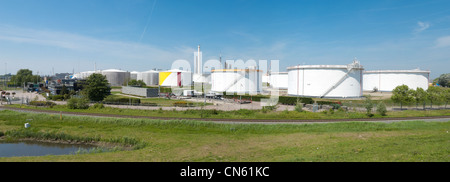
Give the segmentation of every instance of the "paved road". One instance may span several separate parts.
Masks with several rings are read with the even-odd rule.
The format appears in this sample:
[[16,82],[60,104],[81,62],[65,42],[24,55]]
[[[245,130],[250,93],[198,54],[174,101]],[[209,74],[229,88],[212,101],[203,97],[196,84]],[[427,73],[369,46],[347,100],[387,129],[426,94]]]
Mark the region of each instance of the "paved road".
[[347,119],[325,120],[272,120],[250,119],[222,119],[200,118],[170,118],[158,117],[136,116],[117,115],[111,114],[103,114],[85,113],[81,113],[65,112],[45,110],[16,108],[11,108],[0,106],[0,110],[12,110],[20,112],[41,113],[61,114],[69,116],[78,116],[101,117],[129,118],[159,119],[162,120],[191,120],[206,121],[218,123],[241,124],[302,124],[325,123],[348,122],[354,121],[371,122],[380,122],[389,123],[403,121],[414,121],[437,122],[446,122],[450,121],[450,116],[423,117],[396,118],[358,119]]

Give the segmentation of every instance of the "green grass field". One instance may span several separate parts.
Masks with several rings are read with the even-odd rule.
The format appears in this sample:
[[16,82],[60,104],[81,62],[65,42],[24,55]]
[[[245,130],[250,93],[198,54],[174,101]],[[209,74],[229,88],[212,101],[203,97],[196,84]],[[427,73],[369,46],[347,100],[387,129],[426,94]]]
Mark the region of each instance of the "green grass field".
[[323,124],[275,124],[271,125],[253,124],[222,124],[207,122],[179,120],[166,121],[143,119],[129,119],[86,117],[64,116],[63,120],[59,120],[59,115],[24,113],[9,111],[0,111],[0,134],[5,138],[11,137],[9,133],[24,133],[23,125],[27,119],[31,119],[31,130],[45,134],[52,133],[56,136],[62,133],[70,138],[95,138],[99,141],[112,142],[126,140],[142,144],[138,149],[127,151],[119,151],[89,154],[52,156],[0,158],[0,161],[295,161],[439,161],[446,162],[450,161],[450,122],[424,122],[418,121],[387,123],[359,122],[347,122]]

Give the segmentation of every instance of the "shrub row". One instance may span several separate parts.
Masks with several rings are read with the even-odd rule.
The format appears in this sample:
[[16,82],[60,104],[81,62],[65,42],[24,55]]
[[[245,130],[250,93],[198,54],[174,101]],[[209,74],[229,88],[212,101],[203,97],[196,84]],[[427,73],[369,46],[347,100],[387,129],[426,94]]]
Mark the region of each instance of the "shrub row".
[[35,106],[41,106],[52,107],[56,105],[56,104],[50,101],[32,101],[28,104]]
[[193,105],[193,103],[189,103],[185,101],[176,101],[178,102],[174,102],[173,105],[173,106],[178,107],[192,107]]
[[128,104],[135,105],[140,105],[141,101],[139,98],[131,98],[123,97],[107,96],[103,101],[104,104],[111,104],[126,105],[130,105]]
[[52,95],[48,96],[48,99],[55,101],[61,101],[65,98],[64,97],[63,95]]
[[297,103],[297,99],[298,101],[298,102],[306,104],[310,104],[314,103],[313,99],[312,98],[302,97],[298,97],[284,96],[280,96],[279,99],[279,103],[286,105],[296,105]]
[[[278,103],[285,105],[296,105],[298,100],[301,103],[310,104],[314,103],[313,99],[312,98],[302,97],[283,96],[282,96],[279,96],[279,100]],[[241,98],[247,100],[257,101],[261,101],[261,99],[267,99],[271,97],[261,95],[257,95],[253,96],[245,95],[240,96],[238,95],[224,95],[225,98],[234,98],[238,99]]]

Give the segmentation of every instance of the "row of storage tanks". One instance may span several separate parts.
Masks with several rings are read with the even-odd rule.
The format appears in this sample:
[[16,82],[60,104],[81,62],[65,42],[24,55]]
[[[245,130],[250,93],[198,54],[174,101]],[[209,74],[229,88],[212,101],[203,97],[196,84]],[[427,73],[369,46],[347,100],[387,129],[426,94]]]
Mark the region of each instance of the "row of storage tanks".
[[355,60],[352,64],[346,65],[301,65],[288,67],[286,72],[278,72],[263,76],[263,80],[269,84],[269,87],[283,89],[287,89],[289,95],[295,96],[318,97],[342,98],[361,97],[364,91],[375,91],[390,92],[396,87],[404,84],[413,89],[421,88],[427,90],[429,85],[429,79],[430,71],[426,71],[417,69],[413,70],[389,70],[367,71]]
[[346,65],[301,65],[288,67],[286,72],[273,72],[269,75],[263,75],[263,71],[254,68],[246,69],[212,69],[210,74],[202,75],[194,75],[190,72],[176,69],[164,71],[159,71],[151,70],[143,72],[131,72],[113,69],[98,71],[94,71],[82,72],[74,75],[75,78],[84,79],[93,73],[100,73],[104,75],[112,86],[119,86],[126,85],[129,80],[141,80],[148,85],[158,85],[167,87],[190,86],[193,81],[210,84],[212,92],[247,93],[254,94],[263,92],[262,82],[267,82],[270,88],[287,89],[288,95],[296,96],[315,97],[343,98],[360,97],[363,95],[363,91],[370,91],[374,90],[383,91],[391,91],[397,86],[404,84],[411,88],[415,89],[419,87],[424,89],[428,88],[429,77],[430,71],[416,70],[395,70],[365,71],[362,65],[357,61],[353,61],[353,63]]
[[[112,86],[120,86],[127,85],[128,80],[142,80],[146,85],[150,85],[173,86],[178,86],[187,85],[191,84],[190,77],[190,72],[179,70],[173,69],[175,70],[161,71],[152,70],[141,72],[134,71],[130,72],[116,69],[109,69],[105,70],[91,71],[82,72],[74,74],[73,78],[80,79],[86,79],[94,73],[98,73],[106,76],[106,78],[111,85]],[[183,82],[179,82],[180,79]]]

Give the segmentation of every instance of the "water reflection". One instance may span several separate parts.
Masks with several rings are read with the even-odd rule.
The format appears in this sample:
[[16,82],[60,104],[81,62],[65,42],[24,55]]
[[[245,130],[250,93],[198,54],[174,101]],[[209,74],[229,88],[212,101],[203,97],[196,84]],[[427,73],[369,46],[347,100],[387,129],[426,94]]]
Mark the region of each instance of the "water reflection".
[[92,145],[78,144],[65,144],[45,142],[31,141],[22,141],[8,142],[0,140],[0,157],[26,156],[34,156],[57,155],[63,155],[72,154],[76,153],[79,149],[88,150],[96,147]]

